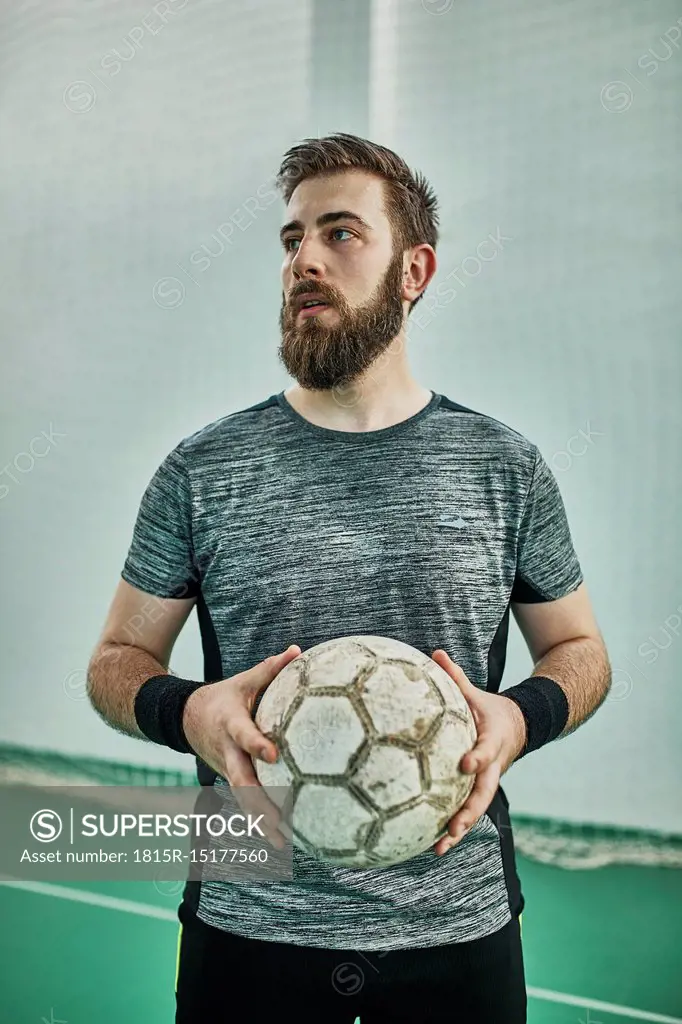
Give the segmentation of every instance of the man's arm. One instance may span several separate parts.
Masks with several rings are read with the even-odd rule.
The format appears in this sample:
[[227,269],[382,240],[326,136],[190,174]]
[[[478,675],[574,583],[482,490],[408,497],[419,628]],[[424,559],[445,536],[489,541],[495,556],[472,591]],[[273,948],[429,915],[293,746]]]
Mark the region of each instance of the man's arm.
[[[535,663],[533,674],[553,680],[566,696],[569,711],[566,725],[560,735],[567,735],[593,714],[606,697],[610,686],[611,670],[602,638],[594,618],[585,587],[583,583],[566,597],[539,603],[512,603],[512,610]],[[439,649],[431,656],[455,681],[472,709],[477,723],[478,739],[473,750],[463,756],[461,767],[464,772],[477,774],[474,786],[465,803],[448,822],[448,835],[441,838],[433,849],[439,856],[455,845],[491,804],[499,785],[500,778],[522,754],[528,740],[525,715],[513,698],[501,699],[506,693],[493,694],[473,686],[460,667],[452,662],[446,652]]]
[[134,710],[134,702],[141,685],[151,677],[168,673],[169,660],[174,644],[196,601],[195,597],[183,599],[165,599],[153,596],[134,587],[121,578],[113,599],[103,631],[88,667],[88,694],[92,705],[101,717],[116,730],[143,739],[147,739],[137,726]]
[[534,603],[512,603],[512,611],[526,642],[534,662],[533,675],[545,676],[556,681],[565,692],[569,706],[569,719],[560,737],[566,736],[593,715],[606,698],[611,684],[611,668],[607,652],[593,613],[585,585],[583,582],[574,592],[557,600]]

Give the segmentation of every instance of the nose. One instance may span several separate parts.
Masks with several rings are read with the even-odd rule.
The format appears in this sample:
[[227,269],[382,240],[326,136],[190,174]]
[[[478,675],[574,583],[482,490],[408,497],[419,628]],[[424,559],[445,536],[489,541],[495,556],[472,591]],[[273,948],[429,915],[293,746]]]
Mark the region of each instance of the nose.
[[324,267],[322,261],[318,253],[316,252],[314,242],[310,239],[302,239],[293,257],[290,265],[293,276],[297,281],[307,277],[312,277],[316,279],[324,275]]

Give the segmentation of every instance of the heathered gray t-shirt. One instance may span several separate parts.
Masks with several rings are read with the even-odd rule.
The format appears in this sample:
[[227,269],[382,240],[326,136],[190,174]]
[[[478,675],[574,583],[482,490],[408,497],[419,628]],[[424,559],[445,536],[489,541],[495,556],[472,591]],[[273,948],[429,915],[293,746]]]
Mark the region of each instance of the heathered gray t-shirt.
[[[574,591],[583,580],[556,480],[535,445],[501,422],[457,404],[437,392],[420,412],[389,428],[349,433],[314,425],[295,411],[281,392],[258,404],[224,417],[182,440],[160,465],[143,497],[122,578],[138,589],[163,598],[196,596],[206,682],[227,678],[296,643],[304,650],[335,637],[358,634],[394,637],[429,655],[443,648],[477,687],[498,692],[505,662],[510,604],[556,600]],[[478,939],[498,930],[523,909],[506,798],[501,786],[488,810],[458,845],[440,858],[431,849],[400,864],[382,869],[348,869],[315,860],[293,847],[293,881],[187,883],[185,898],[205,923],[247,937],[326,948],[380,950],[429,946]],[[210,786],[216,774],[197,758],[198,780]]]

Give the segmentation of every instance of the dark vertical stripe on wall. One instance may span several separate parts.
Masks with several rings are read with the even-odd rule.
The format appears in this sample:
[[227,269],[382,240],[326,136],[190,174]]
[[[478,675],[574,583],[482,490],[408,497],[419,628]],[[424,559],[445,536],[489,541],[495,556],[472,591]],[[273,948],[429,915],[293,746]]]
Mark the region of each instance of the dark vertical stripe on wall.
[[312,132],[322,136],[339,131],[355,134],[366,137],[369,130],[369,83],[371,4],[366,0],[314,0],[313,9],[311,64],[311,98]]

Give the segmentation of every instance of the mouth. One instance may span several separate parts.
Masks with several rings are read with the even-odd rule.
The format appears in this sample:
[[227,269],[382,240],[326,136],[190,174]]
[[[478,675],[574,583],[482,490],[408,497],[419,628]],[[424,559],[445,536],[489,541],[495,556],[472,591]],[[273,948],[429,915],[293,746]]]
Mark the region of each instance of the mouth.
[[322,302],[316,302],[308,306],[301,307],[298,312],[298,317],[305,318],[317,315],[330,307],[329,304]]
[[297,317],[305,317],[317,315],[330,306],[330,304],[321,293],[308,292],[297,296],[293,301]]

